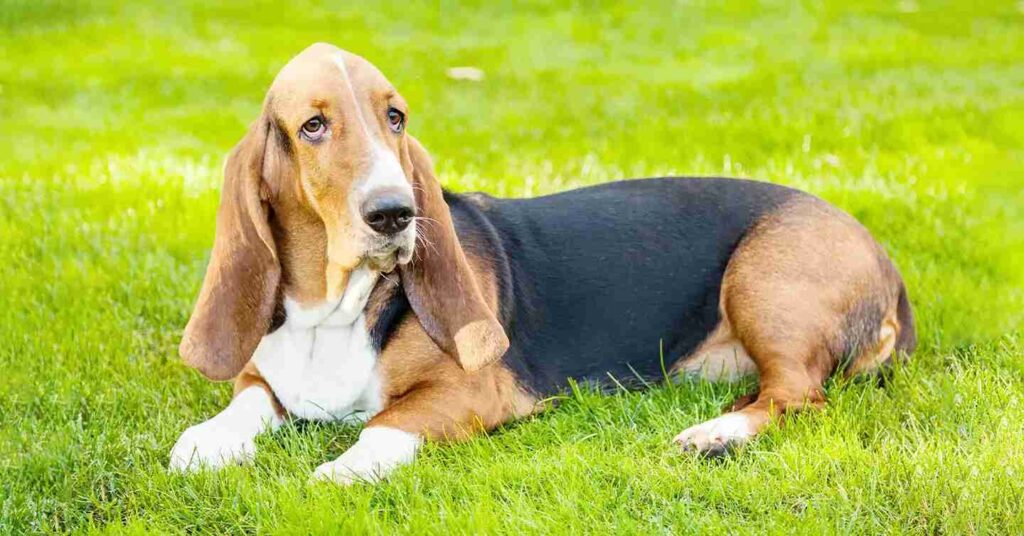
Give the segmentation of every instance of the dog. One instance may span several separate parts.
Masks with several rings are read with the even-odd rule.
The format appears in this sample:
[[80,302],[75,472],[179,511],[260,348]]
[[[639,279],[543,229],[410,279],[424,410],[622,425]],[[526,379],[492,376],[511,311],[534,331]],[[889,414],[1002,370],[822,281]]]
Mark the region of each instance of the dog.
[[257,119],[227,159],[211,260],[179,350],[185,362],[213,380],[234,380],[234,398],[220,414],[185,431],[171,450],[170,467],[182,472],[250,461],[256,435],[279,428],[287,418],[366,423],[355,443],[337,459],[318,466],[312,478],[343,483],[379,480],[413,459],[425,441],[458,441],[540,411],[572,381],[599,383],[611,378],[648,380],[679,374],[723,381],[756,374],[760,387],[723,415],[685,429],[674,440],[682,449],[717,456],[747,442],[773,420],[789,412],[825,405],[823,383],[833,374],[870,374],[911,353],[917,341],[905,284],[882,248],[854,218],[809,194],[767,183],[721,178],[654,178],[610,183],[532,199],[505,199],[442,191],[426,150],[405,130],[412,117],[408,105],[378,69],[362,58],[327,44],[314,44],[289,62],[274,79]]

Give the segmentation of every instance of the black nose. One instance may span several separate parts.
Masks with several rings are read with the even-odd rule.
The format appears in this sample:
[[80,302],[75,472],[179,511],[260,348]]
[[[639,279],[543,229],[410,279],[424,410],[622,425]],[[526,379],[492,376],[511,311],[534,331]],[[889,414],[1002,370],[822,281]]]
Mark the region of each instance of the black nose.
[[407,194],[395,192],[387,192],[376,195],[372,195],[363,205],[361,209],[362,216],[367,225],[376,232],[387,235],[393,235],[406,229],[413,219],[415,214],[412,201]]

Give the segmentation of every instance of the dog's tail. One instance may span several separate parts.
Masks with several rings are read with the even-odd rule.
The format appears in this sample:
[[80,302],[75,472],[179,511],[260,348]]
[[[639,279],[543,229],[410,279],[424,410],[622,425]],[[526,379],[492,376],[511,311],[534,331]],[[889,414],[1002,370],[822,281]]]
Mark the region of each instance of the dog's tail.
[[876,374],[880,373],[895,360],[904,360],[916,349],[917,337],[913,314],[905,286],[898,274],[894,274],[898,292],[895,305],[882,306],[882,302],[888,301],[877,297],[868,297],[846,314],[845,324],[840,334],[834,354],[847,377]]
[[901,279],[899,282],[899,292],[896,315],[899,326],[899,330],[895,347],[895,352],[906,357],[913,353],[917,345],[917,337],[914,316],[909,300],[906,288],[904,283]]

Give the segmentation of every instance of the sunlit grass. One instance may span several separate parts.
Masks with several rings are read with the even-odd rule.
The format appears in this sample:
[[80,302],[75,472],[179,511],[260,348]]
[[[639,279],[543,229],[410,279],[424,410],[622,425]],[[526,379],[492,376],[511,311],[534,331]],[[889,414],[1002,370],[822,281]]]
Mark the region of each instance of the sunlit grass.
[[[107,529],[128,532],[476,532],[930,533],[1013,532],[1024,530],[1024,330],[1024,14],[1018,2],[743,2],[559,7],[546,3],[315,5],[308,3],[78,3],[0,0],[0,435],[0,533]],[[868,226],[891,253],[907,280],[918,316],[921,350],[882,390],[867,383],[829,386],[830,407],[771,431],[731,460],[713,463],[676,454],[667,441],[682,428],[711,416],[750,385],[684,383],[637,393],[571,395],[554,411],[458,446],[427,446],[420,460],[378,487],[308,487],[308,473],[355,441],[356,428],[298,424],[261,439],[255,465],[190,477],[165,472],[169,449],[181,430],[217,412],[230,398],[230,387],[208,383],[178,361],[175,347],[197,289],[211,241],[222,157],[256,116],[267,84],[286,59],[317,39],[331,42],[367,57],[384,71],[412,105],[410,130],[429,147],[449,188],[525,197],[620,178],[673,173],[754,177],[804,188],[850,211]],[[451,66],[477,66],[487,74],[481,82],[452,81],[444,73]]]

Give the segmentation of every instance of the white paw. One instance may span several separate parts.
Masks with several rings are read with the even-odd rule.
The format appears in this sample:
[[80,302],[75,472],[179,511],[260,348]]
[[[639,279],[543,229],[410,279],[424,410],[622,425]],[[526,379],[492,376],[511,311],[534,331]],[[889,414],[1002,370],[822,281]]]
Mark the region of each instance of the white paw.
[[375,483],[385,479],[396,467],[412,462],[422,441],[419,436],[395,429],[383,427],[371,427],[363,430],[357,442],[337,459],[320,465],[311,476],[311,481],[328,481],[343,485],[347,485],[357,482]]
[[189,472],[202,468],[217,469],[230,464],[238,464],[250,461],[256,452],[253,434],[243,433],[211,420],[188,428],[180,437],[171,451],[169,468],[174,471]]
[[311,478],[312,481],[328,481],[343,485],[348,485],[357,482],[377,483],[387,475],[383,473],[388,470],[383,467],[374,465],[372,461],[363,456],[345,456],[351,453],[351,449],[335,460],[321,464],[315,469]]
[[732,448],[746,443],[754,434],[749,418],[741,413],[730,413],[691,427],[685,430],[675,437],[674,441],[687,451],[695,451],[710,456],[720,456],[725,454]]

